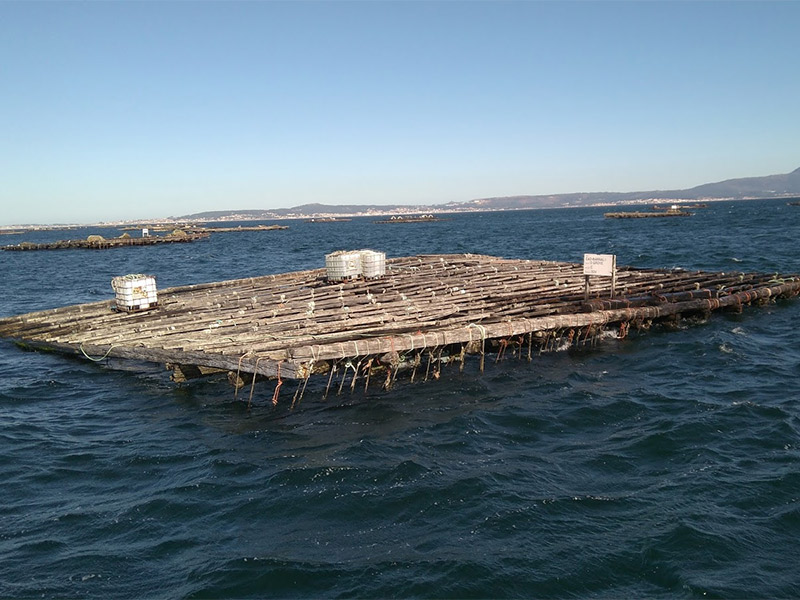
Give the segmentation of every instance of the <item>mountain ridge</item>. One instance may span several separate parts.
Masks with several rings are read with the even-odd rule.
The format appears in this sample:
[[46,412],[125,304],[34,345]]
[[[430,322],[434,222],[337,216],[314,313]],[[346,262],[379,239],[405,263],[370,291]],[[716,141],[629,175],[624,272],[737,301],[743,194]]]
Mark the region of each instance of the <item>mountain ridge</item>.
[[183,219],[263,219],[281,217],[304,217],[365,214],[379,214],[446,211],[450,212],[490,210],[514,210],[544,208],[560,208],[658,201],[736,200],[761,198],[765,199],[800,196],[800,167],[789,173],[763,176],[737,178],[703,184],[688,189],[623,192],[580,192],[540,195],[523,195],[479,198],[467,201],[428,205],[360,205],[356,204],[328,205],[320,203],[310,203],[289,208],[205,211],[179,217]]

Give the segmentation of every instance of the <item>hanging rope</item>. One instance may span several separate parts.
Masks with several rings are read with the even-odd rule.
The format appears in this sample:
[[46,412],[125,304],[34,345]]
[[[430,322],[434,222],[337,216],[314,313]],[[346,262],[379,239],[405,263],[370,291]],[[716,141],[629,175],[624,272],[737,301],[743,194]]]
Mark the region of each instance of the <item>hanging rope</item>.
[[348,359],[344,366],[342,377],[337,393],[337,397],[341,395],[346,378],[348,370],[352,368],[355,369],[352,364],[352,362]]
[[387,376],[385,381],[383,385],[383,389],[385,390],[389,390],[391,384],[392,378],[392,368],[391,364],[387,366]]
[[373,358],[369,358],[365,366],[366,372],[366,378],[365,383],[364,392],[366,395],[368,388],[370,379],[372,363],[373,363]]
[[109,355],[112,350],[118,346],[111,345],[107,351],[103,356],[98,358],[94,358],[90,356],[84,351],[82,343],[79,346],[79,348],[84,357],[94,362],[100,362],[106,359]]
[[499,346],[496,358],[495,363],[498,363],[503,358],[509,342],[507,339],[501,339],[497,342]]
[[234,401],[236,401],[238,396],[238,392],[240,387],[244,387],[244,383],[242,386],[239,385],[241,369],[242,360],[251,352],[249,350],[239,357],[236,374],[236,378],[234,381],[235,394],[234,395]]
[[258,371],[258,366],[260,361],[262,357],[257,357],[254,369],[253,375],[253,379],[251,385],[251,389],[249,397],[247,406],[248,410],[250,409],[254,392]]
[[424,379],[427,383],[429,376],[430,370],[433,357],[433,351],[429,349],[428,354],[428,358],[425,375]]
[[350,386],[351,393],[354,391],[358,375],[361,368],[362,363],[364,362],[365,358],[361,358],[357,363],[354,370]]
[[278,400],[279,392],[283,382],[281,378],[281,367],[282,361],[278,362],[277,369],[277,375],[278,381],[273,395],[272,402],[273,406],[277,406]]
[[326,400],[329,392],[333,377],[337,369],[336,363],[332,363],[330,367],[330,371],[328,380],[326,388],[323,396],[323,400]]
[[442,367],[441,356],[444,350],[444,346],[439,346],[436,359],[436,363],[433,373],[432,371],[432,376],[437,380],[439,379]]
[[301,401],[305,392],[308,382],[313,371],[314,365],[314,361],[312,361],[305,372],[304,380],[302,385],[298,385],[292,400],[291,409],[293,410],[296,404]]
[[[485,356],[485,342],[487,334],[486,329],[484,326],[478,324],[470,323],[468,327],[474,327],[478,328],[481,333],[481,346],[480,369],[481,374],[484,372]],[[471,338],[471,332],[470,335],[470,341],[472,341]]]

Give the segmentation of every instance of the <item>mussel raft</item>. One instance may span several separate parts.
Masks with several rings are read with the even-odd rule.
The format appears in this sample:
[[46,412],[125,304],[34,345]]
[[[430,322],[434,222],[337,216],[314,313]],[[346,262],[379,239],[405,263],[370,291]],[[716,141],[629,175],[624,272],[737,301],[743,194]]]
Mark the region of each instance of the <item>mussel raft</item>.
[[618,267],[614,299],[608,278],[592,279],[588,299],[581,263],[509,259],[478,255],[418,255],[387,260],[385,277],[329,282],[324,268],[159,290],[156,309],[130,312],[117,311],[112,300],[41,311],[0,319],[0,335],[29,347],[79,355],[97,361],[110,358],[166,364],[176,382],[225,371],[237,390],[250,383],[249,401],[253,398],[257,375],[278,381],[270,393],[276,403],[284,380],[297,380],[292,403],[301,398],[312,375],[317,375],[326,392],[375,386],[391,387],[402,370],[413,381],[439,377],[443,364],[457,364],[463,369],[467,355],[477,355],[481,371],[489,354],[495,362],[507,357],[531,360],[535,353],[594,343],[603,332],[623,338],[631,331],[647,329],[654,321],[673,323],[681,318],[705,318],[718,309],[741,311],[743,306],[797,295],[800,291],[800,276],[757,273],[699,272]]

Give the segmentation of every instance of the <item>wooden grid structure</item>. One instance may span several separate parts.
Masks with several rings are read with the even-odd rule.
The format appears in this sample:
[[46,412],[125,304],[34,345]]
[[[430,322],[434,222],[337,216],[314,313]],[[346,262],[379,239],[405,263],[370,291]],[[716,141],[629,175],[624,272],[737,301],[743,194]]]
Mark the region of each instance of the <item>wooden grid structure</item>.
[[238,387],[260,375],[278,379],[275,400],[283,378],[299,380],[303,391],[312,373],[328,373],[328,387],[335,372],[351,373],[351,388],[359,377],[367,386],[376,369],[387,375],[384,384],[388,387],[401,369],[412,369],[412,380],[418,368],[437,377],[442,363],[464,362],[466,354],[479,354],[481,370],[488,351],[502,359],[506,352],[520,357],[558,346],[591,343],[606,329],[624,337],[630,328],[646,328],[654,321],[694,315],[706,316],[718,308],[741,310],[741,306],[799,294],[800,276],[751,273],[725,273],[619,268],[616,277],[616,297],[610,298],[610,279],[593,280],[589,300],[585,298],[585,280],[580,263],[505,259],[480,255],[418,255],[387,260],[385,278],[328,282],[324,268],[158,290],[158,309],[131,313],[115,311],[113,300],[53,309],[0,319],[0,335],[36,348],[45,348],[98,360],[111,357],[167,364],[176,381],[224,370]]
[[176,243],[187,243],[208,238],[210,233],[204,232],[195,232],[193,233],[174,234],[165,236],[129,237],[104,238],[100,236],[90,236],[86,239],[72,240],[62,240],[51,242],[38,243],[24,242],[18,244],[2,246],[1,250],[10,251],[59,250],[66,249],[90,249],[94,250],[158,245]]

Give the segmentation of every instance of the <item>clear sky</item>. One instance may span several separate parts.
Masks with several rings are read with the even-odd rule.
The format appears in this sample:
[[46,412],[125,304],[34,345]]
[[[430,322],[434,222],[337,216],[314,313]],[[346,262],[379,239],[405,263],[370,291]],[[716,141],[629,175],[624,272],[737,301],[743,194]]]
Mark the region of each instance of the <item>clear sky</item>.
[[0,0],[0,224],[75,223],[175,216],[206,210],[277,208],[309,203],[439,203],[505,195],[685,188],[710,181],[789,172],[800,165],[800,2],[603,2],[313,1],[303,2],[37,2]]

